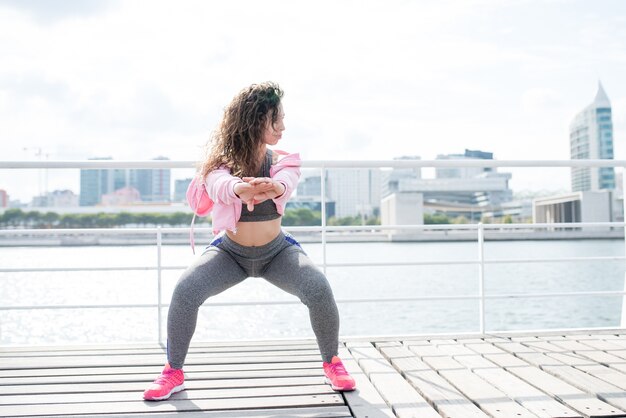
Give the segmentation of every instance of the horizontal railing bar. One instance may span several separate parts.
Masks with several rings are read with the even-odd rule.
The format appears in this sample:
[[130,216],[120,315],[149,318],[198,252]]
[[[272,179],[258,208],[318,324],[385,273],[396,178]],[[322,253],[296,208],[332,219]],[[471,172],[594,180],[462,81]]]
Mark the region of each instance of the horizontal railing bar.
[[[626,222],[582,222],[580,223],[540,223],[532,224],[528,223],[518,224],[450,224],[406,225],[364,225],[342,226],[326,226],[325,231],[330,232],[398,230],[477,230],[481,227],[485,229],[526,229],[531,230],[551,228],[561,228],[565,229],[603,227],[622,228],[626,226]],[[57,229],[0,229],[0,236],[13,235],[42,235],[89,234],[99,233],[112,235],[143,234],[147,235],[156,234],[159,228],[61,228]],[[322,232],[322,226],[309,226],[307,227],[284,227],[286,231]],[[163,234],[173,233],[184,234],[191,230],[187,227],[179,228],[160,228]],[[210,228],[195,228],[194,233],[200,233],[205,232],[209,235],[213,235]]]
[[[326,263],[326,267],[375,267],[398,266],[416,266],[439,265],[458,265],[479,264],[480,260],[453,260],[449,261],[428,261],[396,262],[356,262],[334,263]],[[592,256],[588,257],[571,258],[519,259],[507,259],[491,260],[487,259],[482,262],[486,264],[528,263],[559,262],[599,261],[621,261],[626,260],[626,256]]]
[[[399,266],[417,266],[440,265],[463,265],[480,264],[478,260],[448,260],[442,261],[376,262],[358,262],[326,263],[326,267],[376,267]],[[159,267],[141,266],[117,267],[69,267],[65,268],[61,267],[57,268],[0,268],[0,273],[54,272],[78,272],[101,271],[155,271]],[[484,260],[483,263],[488,264],[529,263],[561,262],[600,261],[621,261],[626,260],[626,256],[592,256],[586,257],[527,259],[512,259]],[[160,270],[184,270],[188,266],[162,266]],[[315,263],[319,267],[324,267],[323,263]]]
[[[91,268],[87,267],[68,267],[66,268],[60,267],[58,268],[0,268],[0,273],[17,273],[40,272],[79,272],[102,271],[153,271],[159,269],[156,267],[95,267]],[[170,268],[173,270],[183,269],[182,268]]]
[[[506,160],[458,159],[453,160],[306,160],[302,161],[302,168],[378,168],[382,167],[389,168],[445,167],[540,167],[547,168],[570,167],[626,167],[626,160],[599,159],[541,160]],[[75,160],[71,161],[0,161],[0,169],[92,169],[125,168],[133,169],[178,168],[195,170],[197,161],[155,160],[144,161],[130,160]]]
[[[483,295],[485,299],[517,299],[551,297],[607,296],[626,296],[626,291],[587,291],[585,292],[523,293]],[[403,302],[425,301],[434,300],[473,300],[480,299],[481,295],[437,295],[433,296],[427,296],[404,298],[378,298],[356,299],[337,299],[336,302],[341,304],[362,303],[380,303]],[[156,304],[121,304],[117,305],[42,305],[26,306],[22,305],[14,306],[4,306],[0,307],[0,311],[17,310],[45,310],[68,309],[94,309],[129,308],[154,308],[160,306]],[[236,306],[300,305],[303,302],[297,301],[238,301],[234,302],[211,302],[201,305],[205,307]],[[168,303],[159,305],[164,308],[169,307]]]
[[591,261],[621,261],[626,260],[626,256],[590,256],[588,257],[581,257],[559,258],[551,258],[539,259],[535,258],[531,259],[494,259],[492,260],[488,259],[484,260],[484,264],[497,264],[520,263],[532,263],[555,262],[568,262]]

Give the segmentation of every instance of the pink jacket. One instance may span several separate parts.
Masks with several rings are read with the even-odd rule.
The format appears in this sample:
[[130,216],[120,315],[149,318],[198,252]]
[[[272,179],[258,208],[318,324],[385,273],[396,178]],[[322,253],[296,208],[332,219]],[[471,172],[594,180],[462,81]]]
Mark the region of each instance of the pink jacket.
[[[214,203],[212,215],[213,234],[226,230],[236,231],[236,224],[241,216],[242,202],[234,193],[235,184],[242,181],[239,177],[232,176],[225,165],[209,173],[206,179],[206,189],[210,198]],[[297,185],[300,175],[301,160],[298,153],[292,154],[278,150],[272,151],[279,156],[278,162],[270,167],[270,178],[282,183],[285,187],[285,192],[279,197],[274,199],[278,213],[282,215],[286,204]]]

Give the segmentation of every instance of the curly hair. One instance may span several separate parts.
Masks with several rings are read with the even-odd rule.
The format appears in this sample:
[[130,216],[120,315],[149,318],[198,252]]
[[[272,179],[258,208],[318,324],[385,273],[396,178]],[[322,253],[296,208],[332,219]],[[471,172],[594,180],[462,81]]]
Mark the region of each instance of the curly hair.
[[275,82],[265,82],[258,84],[254,84],[242,90],[237,94],[226,108],[222,119],[206,147],[206,157],[199,170],[200,175],[204,178],[213,170],[223,165],[229,167],[232,175],[239,177],[250,176],[256,176],[260,167],[259,150],[263,142],[263,134],[268,122],[268,115],[270,115],[272,124],[277,121],[281,100],[283,96],[283,92]]

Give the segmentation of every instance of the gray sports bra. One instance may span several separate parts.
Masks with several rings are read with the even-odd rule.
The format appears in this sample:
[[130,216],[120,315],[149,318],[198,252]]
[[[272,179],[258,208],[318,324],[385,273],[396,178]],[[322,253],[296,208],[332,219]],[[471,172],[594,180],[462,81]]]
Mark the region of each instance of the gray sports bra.
[[[241,215],[238,222],[257,222],[271,220],[279,218],[281,216],[277,211],[276,206],[272,199],[267,200],[254,206],[254,209],[251,213],[247,208],[245,204],[243,205]],[[272,162],[272,154],[271,150],[267,150],[265,158],[259,171],[258,177],[270,177],[270,169]]]

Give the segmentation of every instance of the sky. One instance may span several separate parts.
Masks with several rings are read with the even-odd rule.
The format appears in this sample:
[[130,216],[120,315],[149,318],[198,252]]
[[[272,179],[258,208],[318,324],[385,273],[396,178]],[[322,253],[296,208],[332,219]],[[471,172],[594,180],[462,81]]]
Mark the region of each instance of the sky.
[[[493,0],[267,1],[0,0],[0,160],[82,160],[94,157],[110,157],[121,160],[146,160],[163,155],[175,160],[196,160],[225,107],[236,93],[250,84],[272,79],[284,89],[285,132],[278,148],[300,153],[304,160],[388,160],[405,154],[433,160],[438,154],[463,153],[466,148],[493,152],[496,159],[569,159],[568,127],[575,114],[593,101],[600,80],[612,104],[615,159],[626,158],[626,2],[617,0],[510,0],[505,2]],[[569,169],[538,170],[514,169],[511,187],[515,190],[568,190]],[[0,187],[13,197],[25,200],[42,189],[41,172],[0,170]],[[79,193],[79,171],[48,170],[44,190],[69,188]]]

